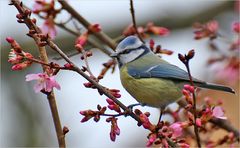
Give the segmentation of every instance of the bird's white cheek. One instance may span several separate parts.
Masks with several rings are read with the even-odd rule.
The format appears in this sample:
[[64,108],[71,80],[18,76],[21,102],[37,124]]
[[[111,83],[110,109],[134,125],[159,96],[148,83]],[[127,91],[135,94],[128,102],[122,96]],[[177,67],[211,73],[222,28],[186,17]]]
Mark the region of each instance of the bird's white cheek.
[[140,56],[144,53],[144,49],[140,49],[138,50],[134,50],[131,52],[127,54],[121,54],[119,58],[120,58],[121,63],[125,64],[134,60]]

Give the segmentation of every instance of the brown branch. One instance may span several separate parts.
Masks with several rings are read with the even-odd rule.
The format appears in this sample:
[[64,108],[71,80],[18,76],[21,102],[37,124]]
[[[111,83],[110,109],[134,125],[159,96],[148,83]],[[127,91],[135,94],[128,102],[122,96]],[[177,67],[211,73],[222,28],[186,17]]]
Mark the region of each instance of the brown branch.
[[130,9],[132,18],[133,26],[139,39],[144,43],[145,43],[140,34],[138,31],[135,17],[135,13],[133,4],[133,0],[130,0]]
[[[64,136],[60,120],[56,103],[56,99],[53,91],[51,91],[47,96],[49,104],[51,110],[52,116],[54,123],[55,129],[57,136],[59,147],[66,147],[65,142],[65,136]],[[43,62],[48,63],[48,58],[45,47],[43,46],[39,46],[41,42],[40,38],[35,35],[32,36],[38,46],[40,57]],[[37,33],[41,33],[41,30],[36,26],[34,24],[30,18],[28,17],[23,17],[24,23],[28,26],[29,30],[34,29]],[[15,6],[20,14],[25,15],[24,12],[25,14],[26,9],[22,7],[22,3],[18,0],[12,0],[11,3],[12,4]],[[43,67],[43,71],[47,72],[46,70],[46,66],[41,66]]]
[[[80,23],[87,29],[92,25],[76,11],[73,7],[69,5],[67,1],[59,0],[57,1],[63,6],[61,7],[67,11],[67,12],[71,14],[73,18],[74,18]],[[115,50],[117,44],[107,35],[102,31],[100,32],[93,32],[94,35],[100,40],[114,50]]]
[[[193,98],[193,106],[194,122],[194,132],[196,137],[196,141],[199,148],[201,148],[201,140],[199,135],[199,131],[198,127],[196,123],[197,115],[196,100],[195,92],[192,92]],[[186,58],[186,62],[181,61],[185,64],[185,65],[187,69],[188,74],[190,82],[191,85],[195,88],[191,73],[190,71],[189,64],[190,59]],[[193,50],[193,54],[194,56],[194,52]]]

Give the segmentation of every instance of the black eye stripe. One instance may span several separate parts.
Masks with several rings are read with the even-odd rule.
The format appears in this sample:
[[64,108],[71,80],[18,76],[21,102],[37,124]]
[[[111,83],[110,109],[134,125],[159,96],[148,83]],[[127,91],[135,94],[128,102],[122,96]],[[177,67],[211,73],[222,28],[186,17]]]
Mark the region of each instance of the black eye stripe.
[[142,49],[146,49],[144,47],[146,46],[143,45],[137,48],[135,48],[127,49],[121,52],[121,54],[125,54],[129,53],[134,50]]

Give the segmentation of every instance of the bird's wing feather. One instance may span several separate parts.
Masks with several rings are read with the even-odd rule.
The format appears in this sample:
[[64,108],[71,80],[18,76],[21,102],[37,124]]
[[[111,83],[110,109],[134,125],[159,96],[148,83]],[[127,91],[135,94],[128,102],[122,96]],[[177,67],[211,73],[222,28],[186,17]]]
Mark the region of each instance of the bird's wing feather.
[[[187,72],[174,65],[167,63],[164,63],[156,65],[149,67],[145,67],[137,68],[132,65],[128,66],[128,72],[132,77],[137,78],[159,78],[172,79],[176,80],[189,81],[189,77]],[[193,78],[193,81],[196,82],[200,83],[204,83],[204,82],[197,79]]]

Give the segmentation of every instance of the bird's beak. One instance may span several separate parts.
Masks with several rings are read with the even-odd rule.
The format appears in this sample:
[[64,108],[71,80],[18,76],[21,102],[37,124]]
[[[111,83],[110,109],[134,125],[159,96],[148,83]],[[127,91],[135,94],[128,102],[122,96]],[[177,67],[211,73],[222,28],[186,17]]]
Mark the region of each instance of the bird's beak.
[[116,52],[113,53],[109,56],[112,57],[116,58],[118,55],[118,53]]

